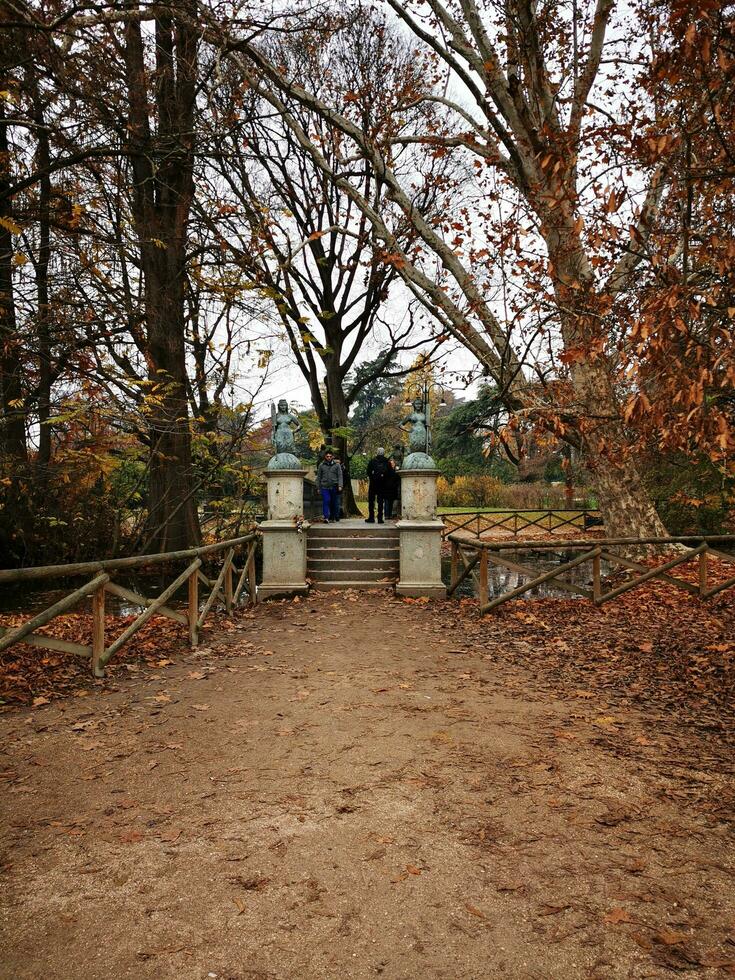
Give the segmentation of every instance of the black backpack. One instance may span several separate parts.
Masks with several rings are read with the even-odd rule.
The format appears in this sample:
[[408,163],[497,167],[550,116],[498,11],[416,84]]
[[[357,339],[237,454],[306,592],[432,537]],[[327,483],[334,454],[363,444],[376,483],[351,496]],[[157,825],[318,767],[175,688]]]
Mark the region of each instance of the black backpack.
[[383,456],[376,456],[372,462],[371,473],[372,478],[380,481],[384,481],[389,471],[390,467],[387,459]]

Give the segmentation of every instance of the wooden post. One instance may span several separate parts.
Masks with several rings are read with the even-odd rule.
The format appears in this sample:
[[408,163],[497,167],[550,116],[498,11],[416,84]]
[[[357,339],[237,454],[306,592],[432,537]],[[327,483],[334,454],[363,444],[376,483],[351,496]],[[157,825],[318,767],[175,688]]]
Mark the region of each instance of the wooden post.
[[458,576],[459,570],[459,562],[460,558],[459,553],[459,547],[456,541],[452,541],[451,563],[450,586],[454,586]]
[[80,600],[93,593],[101,586],[109,581],[109,575],[102,573],[86,584],[50,607],[44,610],[31,619],[26,621],[20,626],[10,630],[0,637],[0,650],[6,649],[18,642],[41,626],[45,625],[62,613],[76,605]]
[[256,571],[255,558],[256,546],[254,542],[249,551],[247,562],[248,582],[248,587],[251,605],[257,604],[257,592]]
[[230,561],[225,575],[224,582],[225,609],[227,615],[231,615],[233,603],[233,573],[232,562],[234,555],[234,549],[232,549],[226,557],[225,561]]
[[699,592],[700,596],[704,596],[706,594],[708,586],[708,550],[705,546],[705,550],[700,553],[698,562],[699,564]]
[[105,666],[99,662],[104,653],[105,641],[105,588],[103,584],[93,593],[92,604],[93,625],[92,630],[92,664],[94,677],[100,678],[105,676]]
[[188,578],[188,612],[189,640],[191,648],[198,646],[198,631],[197,624],[199,611],[198,586],[199,579],[198,574],[198,569],[195,569]]
[[478,586],[480,607],[482,610],[488,601],[488,553],[486,549],[483,549],[480,559],[479,580]]
[[600,554],[595,554],[592,560],[593,578],[593,601],[597,603],[601,594],[601,563]]
[[518,536],[518,514],[516,511],[514,514],[514,531],[513,529],[514,536]]

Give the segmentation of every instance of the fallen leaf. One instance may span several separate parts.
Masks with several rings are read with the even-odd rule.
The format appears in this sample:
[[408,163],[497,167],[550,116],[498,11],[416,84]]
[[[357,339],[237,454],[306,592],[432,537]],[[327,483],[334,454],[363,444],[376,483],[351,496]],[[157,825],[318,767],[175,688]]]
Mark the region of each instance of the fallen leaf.
[[124,843],[130,843],[139,842],[144,839],[144,835],[139,831],[126,831],[125,833],[121,834],[119,839]]
[[691,938],[687,933],[682,932],[678,932],[667,927],[664,927],[655,934],[654,938],[658,941],[668,946],[672,945],[676,945],[684,942]]
[[606,727],[617,724],[617,720],[614,716],[608,715],[602,715],[593,720],[593,724],[594,724],[600,727]]
[[620,907],[617,907],[612,910],[603,917],[603,921],[615,925],[623,923],[631,923],[635,921],[628,911]]
[[159,840],[166,842],[173,842],[177,840],[181,835],[182,831],[180,830],[171,830],[165,833],[159,835]]

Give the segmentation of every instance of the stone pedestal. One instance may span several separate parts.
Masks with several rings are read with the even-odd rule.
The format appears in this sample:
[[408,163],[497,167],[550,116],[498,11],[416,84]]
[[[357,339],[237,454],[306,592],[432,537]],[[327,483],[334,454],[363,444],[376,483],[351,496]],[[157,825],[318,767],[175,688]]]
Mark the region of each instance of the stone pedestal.
[[436,484],[438,472],[435,468],[401,469],[401,519],[397,525],[400,532],[400,575],[396,590],[398,594],[413,597],[425,596],[445,597],[446,589],[441,579],[441,539],[443,524],[436,516],[437,497]]
[[271,596],[300,594],[308,592],[306,577],[306,533],[308,525],[303,519],[303,479],[306,471],[302,469],[280,469],[270,468],[265,471],[268,493],[268,519],[259,526],[263,536],[263,580],[258,589],[258,598],[267,598]]

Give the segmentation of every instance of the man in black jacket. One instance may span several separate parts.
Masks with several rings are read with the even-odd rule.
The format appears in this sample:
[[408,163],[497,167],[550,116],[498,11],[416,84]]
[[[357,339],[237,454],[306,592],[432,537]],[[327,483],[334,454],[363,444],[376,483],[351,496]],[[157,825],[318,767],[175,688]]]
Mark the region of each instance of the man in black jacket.
[[371,459],[367,467],[367,474],[369,479],[368,498],[369,515],[366,521],[368,523],[375,523],[375,503],[377,498],[378,524],[384,524],[383,514],[386,492],[388,485],[390,466],[383,447],[379,447],[376,456]]

